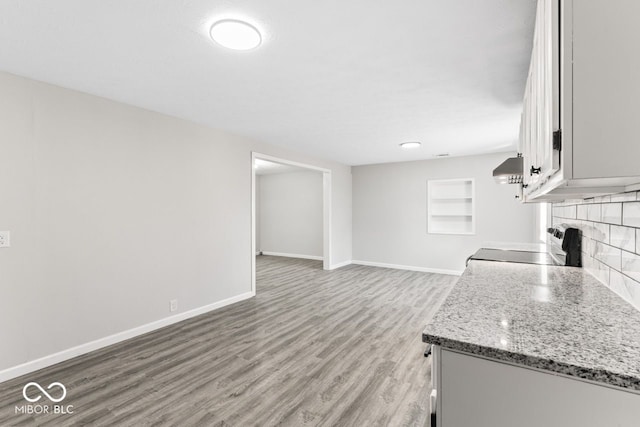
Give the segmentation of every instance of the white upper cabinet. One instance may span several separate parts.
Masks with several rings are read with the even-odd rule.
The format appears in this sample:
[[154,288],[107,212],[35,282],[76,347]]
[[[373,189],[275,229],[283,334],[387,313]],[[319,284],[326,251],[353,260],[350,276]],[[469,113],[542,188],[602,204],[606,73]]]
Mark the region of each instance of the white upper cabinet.
[[538,5],[531,61],[523,103],[520,133],[520,147],[524,160],[523,200],[528,201],[562,200],[615,193],[640,187],[640,137],[636,123],[640,123],[640,52],[640,2],[617,0],[539,0]]
[[532,55],[523,105],[523,113],[521,125],[521,148],[524,156],[525,168],[524,182],[527,188],[544,181],[559,170],[559,150],[553,148],[553,133],[559,129],[560,116],[559,105],[559,56],[553,54],[555,45],[559,45],[559,5],[557,1],[549,0],[539,0],[537,8],[537,16],[535,28]]

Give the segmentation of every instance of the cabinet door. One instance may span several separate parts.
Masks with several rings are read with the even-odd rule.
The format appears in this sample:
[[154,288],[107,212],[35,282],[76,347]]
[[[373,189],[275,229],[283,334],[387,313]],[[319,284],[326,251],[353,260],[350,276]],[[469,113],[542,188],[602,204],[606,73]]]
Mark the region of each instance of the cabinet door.
[[530,92],[529,85],[532,79],[528,78],[523,103],[523,111],[521,116],[520,135],[520,151],[523,155],[523,167],[524,171],[523,184],[528,187],[532,184],[532,177],[528,172],[533,165],[534,157],[531,134],[531,119],[530,121],[531,109]]
[[559,170],[559,152],[553,147],[553,132],[559,128],[559,82],[559,0],[539,0],[537,8],[537,13],[531,60],[523,106],[523,114],[521,126],[521,147],[524,159],[524,182],[531,192],[539,184]]
[[438,400],[438,426],[447,427],[471,426],[476,427],[568,427],[601,426],[638,427],[640,418],[640,394],[625,389],[611,388],[548,372],[539,371],[442,349],[440,356]]
[[538,41],[538,89],[539,103],[538,107],[539,117],[537,147],[537,160],[540,171],[540,180],[544,181],[559,169],[559,151],[553,148],[553,132],[558,130],[560,117],[559,100],[560,81],[559,76],[559,4],[559,0],[541,0],[538,4],[538,16],[543,18],[537,21]]
[[[640,115],[640,1],[626,0],[609,0],[605,2],[594,0],[573,0],[572,5],[572,84],[573,94],[572,113],[573,179],[628,177],[640,177],[640,146],[638,126]],[[628,179],[630,184],[639,179]]]

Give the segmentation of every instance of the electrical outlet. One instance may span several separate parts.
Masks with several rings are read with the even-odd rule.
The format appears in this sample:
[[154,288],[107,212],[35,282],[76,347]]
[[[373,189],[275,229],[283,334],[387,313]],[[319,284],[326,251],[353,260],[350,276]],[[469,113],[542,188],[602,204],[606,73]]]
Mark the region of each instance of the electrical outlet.
[[3,247],[10,247],[10,232],[8,231],[0,231],[0,248]]
[[170,311],[173,312],[177,311],[178,307],[178,300],[176,299],[172,300],[170,300]]

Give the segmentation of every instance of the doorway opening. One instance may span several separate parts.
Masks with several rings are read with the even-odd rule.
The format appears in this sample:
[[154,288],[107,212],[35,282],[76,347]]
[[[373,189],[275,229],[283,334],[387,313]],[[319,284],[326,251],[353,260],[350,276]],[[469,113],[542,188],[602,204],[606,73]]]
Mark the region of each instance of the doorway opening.
[[[331,261],[331,170],[268,155],[252,152],[251,165],[251,270],[251,292],[256,295],[256,256],[263,254],[322,260],[324,270],[330,270]],[[263,199],[270,194],[276,197],[280,200],[269,199],[269,204]],[[261,220],[271,222],[263,225]]]

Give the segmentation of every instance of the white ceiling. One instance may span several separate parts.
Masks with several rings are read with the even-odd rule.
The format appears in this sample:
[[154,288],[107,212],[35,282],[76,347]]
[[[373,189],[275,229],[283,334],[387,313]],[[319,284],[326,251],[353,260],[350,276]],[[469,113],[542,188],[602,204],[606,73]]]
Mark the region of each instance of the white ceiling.
[[[455,155],[512,150],[516,143],[522,98],[531,49],[535,0],[323,0],[224,0],[124,1],[84,0],[1,0],[0,5],[0,69],[9,72],[165,113],[313,155],[353,165],[430,158],[440,153]],[[264,42],[257,50],[242,52],[227,50],[210,41],[207,29],[219,18],[247,19],[262,31]],[[424,146],[416,151],[400,151],[399,142],[421,140]]]

